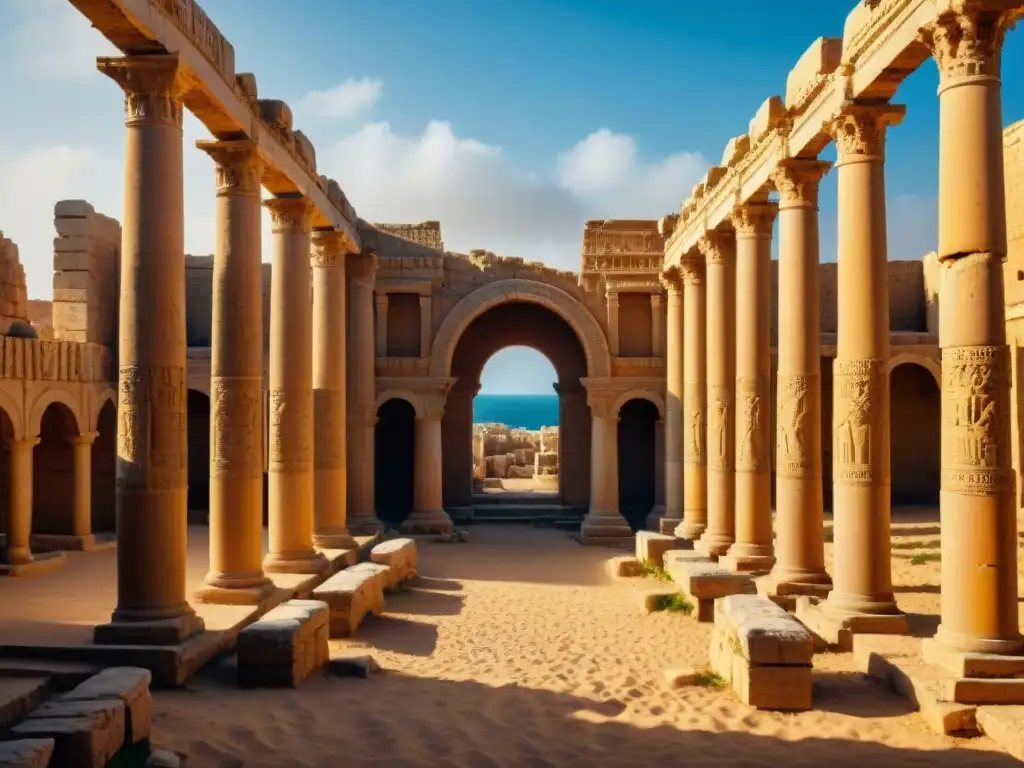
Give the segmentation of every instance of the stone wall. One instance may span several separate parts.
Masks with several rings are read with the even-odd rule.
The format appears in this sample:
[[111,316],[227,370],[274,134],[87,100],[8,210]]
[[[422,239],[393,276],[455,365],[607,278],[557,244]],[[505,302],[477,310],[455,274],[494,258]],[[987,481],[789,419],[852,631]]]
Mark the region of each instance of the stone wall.
[[1024,509],[1024,479],[1021,475],[1021,457],[1024,453],[1022,419],[1024,415],[1024,388],[1017,386],[1024,374],[1024,119],[1006,129],[1004,136],[1005,185],[1007,213],[1008,252],[1004,267],[1005,299],[1007,310],[1007,338],[1011,351],[1012,380],[1014,388],[1012,401],[1013,417],[1011,421],[1013,463],[1017,476],[1017,496],[1019,515]]
[[25,275],[23,267],[20,262],[17,245],[0,232],[0,333],[7,333],[12,323],[27,323],[27,299]]

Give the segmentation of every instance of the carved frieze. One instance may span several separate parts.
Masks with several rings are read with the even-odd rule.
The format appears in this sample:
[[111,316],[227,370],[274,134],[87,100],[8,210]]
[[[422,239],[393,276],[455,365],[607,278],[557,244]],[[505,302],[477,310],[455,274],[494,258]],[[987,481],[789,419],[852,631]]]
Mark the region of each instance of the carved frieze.
[[879,466],[882,457],[878,455],[888,435],[883,419],[888,388],[887,364],[885,360],[874,358],[843,360],[837,358],[834,363],[833,473],[835,482],[856,485],[869,485],[886,480],[886,467]]
[[210,383],[211,439],[211,476],[217,477],[229,472],[237,476],[255,479],[262,477],[263,463],[261,452],[262,440],[262,383],[260,377],[223,377],[213,376]]
[[684,463],[703,467],[706,463],[706,444],[707,434],[705,428],[707,406],[705,396],[705,389],[702,383],[684,383],[683,408],[684,430]]
[[166,13],[176,25],[229,83],[234,80],[234,52],[233,48],[216,26],[194,0],[156,0],[155,5]]
[[778,397],[778,408],[776,430],[776,474],[782,477],[810,477],[814,474],[809,452],[812,448],[810,431],[813,426],[811,419],[812,410],[820,388],[820,376],[816,374],[780,374],[777,381]]
[[282,470],[295,469],[299,470],[309,468],[312,464],[312,443],[311,427],[313,423],[313,405],[312,390],[273,390],[269,391],[270,411],[270,442],[269,461],[271,468]]
[[12,379],[46,381],[90,382],[111,381],[114,376],[110,348],[97,344],[80,342],[0,337],[0,379]]

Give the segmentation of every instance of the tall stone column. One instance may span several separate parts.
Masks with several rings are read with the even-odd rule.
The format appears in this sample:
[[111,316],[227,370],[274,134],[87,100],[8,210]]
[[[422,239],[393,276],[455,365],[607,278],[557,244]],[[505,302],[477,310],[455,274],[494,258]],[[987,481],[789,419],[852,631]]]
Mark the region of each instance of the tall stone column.
[[617,356],[620,354],[619,343],[619,299],[618,292],[607,292],[607,308],[608,338],[610,351],[613,356]]
[[415,419],[414,431],[414,511],[402,524],[403,533],[447,533],[453,530],[452,520],[443,508],[442,489],[442,440],[441,421],[444,409],[443,403],[428,403],[422,416]]
[[188,87],[176,53],[98,59],[98,68],[124,89],[126,118],[125,199],[122,235],[119,312],[118,443],[116,482],[118,589],[117,605],[110,623],[95,628],[96,643],[175,644],[204,627],[186,598],[187,478],[186,353],[182,141],[182,97]]
[[314,232],[312,257],[313,279],[313,349],[314,467],[314,543],[320,549],[347,549],[357,546],[347,527],[347,443],[346,362],[347,292],[345,261],[347,252],[344,234],[333,229]]
[[12,440],[8,442],[9,458],[8,520],[6,564],[14,566],[25,565],[33,561],[30,544],[32,521],[33,487],[33,449],[41,440],[37,437]]
[[1001,51],[1009,15],[979,10],[980,2],[940,17],[927,34],[940,72],[939,258],[943,269],[939,306],[943,380],[940,514],[942,530],[941,618],[935,639],[940,647],[961,653],[1018,653],[1024,644],[1018,628],[1017,537],[1010,432],[1010,361],[1005,332],[1003,262],[1007,254],[1001,102]]
[[770,578],[771,590],[777,594],[826,596],[832,585],[824,561],[821,409],[818,191],[821,178],[832,166],[828,163],[804,159],[783,160],[772,175],[780,196],[779,234],[777,424],[776,461],[776,563]]
[[884,175],[884,142],[886,127],[900,122],[906,109],[896,105],[850,105],[830,126],[837,148],[838,198],[838,325],[837,354],[833,369],[834,587],[825,604],[827,614],[844,622],[852,632],[862,631],[856,624],[858,617],[869,616],[863,629],[875,632],[905,632],[906,618],[896,605],[891,582],[890,519],[889,386],[887,368],[889,353],[888,275]]
[[683,479],[683,522],[675,529],[675,535],[693,541],[699,538],[707,526],[707,446],[706,351],[705,270],[703,262],[699,257],[685,258],[680,264],[680,273],[684,291],[683,308],[683,403],[680,416],[685,421],[682,429]]
[[374,289],[376,273],[376,257],[371,255],[360,255],[350,258],[347,265],[349,274],[348,337],[348,498],[348,531],[355,536],[374,535],[381,527],[376,517],[374,497],[375,426],[377,421],[375,382],[374,317]]
[[270,434],[268,498],[269,516],[269,548],[264,560],[264,569],[273,573],[319,573],[327,567],[326,557],[313,548],[314,506],[314,420],[312,378],[312,318],[310,240],[312,205],[307,197],[279,197],[264,201],[272,216],[273,252],[271,293],[269,390]]
[[735,541],[722,564],[737,572],[768,572],[775,563],[772,527],[770,449],[771,445],[770,340],[771,312],[771,238],[778,207],[775,203],[759,202],[740,206],[733,212],[732,221],[737,237],[736,268],[736,298],[735,483]]
[[604,541],[630,537],[633,531],[619,510],[618,485],[618,414],[613,415],[607,398],[587,392],[592,415],[591,456],[591,488],[590,509],[581,526],[581,542],[586,543],[600,543]]
[[375,353],[376,357],[388,357],[388,346],[387,342],[388,334],[388,294],[381,293],[375,296],[376,310],[375,339]]
[[262,426],[263,318],[261,244],[261,166],[255,141],[224,141],[204,141],[197,144],[215,160],[217,220],[213,280],[210,409],[211,458],[209,504],[210,570],[195,599],[208,603],[256,604],[275,589],[263,570],[263,487]]
[[725,555],[735,538],[734,405],[735,372],[736,246],[734,232],[727,230],[709,232],[700,240],[699,247],[706,261],[707,301],[706,341],[707,407],[707,492],[708,514],[707,526],[695,548],[708,555],[717,556]]
[[684,367],[683,284],[678,270],[672,269],[663,276],[662,281],[667,293],[666,408],[664,423],[664,466],[665,512],[660,524],[660,532],[672,533],[683,520],[683,498],[684,488],[683,465],[684,419]]
[[73,535],[89,541],[93,540],[92,521],[92,447],[98,432],[88,432],[70,438],[73,454],[73,477],[74,489],[72,531]]

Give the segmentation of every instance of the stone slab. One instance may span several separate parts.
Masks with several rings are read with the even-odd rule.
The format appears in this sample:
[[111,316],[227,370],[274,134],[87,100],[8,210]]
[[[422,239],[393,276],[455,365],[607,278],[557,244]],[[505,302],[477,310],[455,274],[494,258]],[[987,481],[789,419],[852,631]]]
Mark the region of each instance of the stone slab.
[[414,539],[404,537],[388,540],[377,545],[370,551],[370,560],[374,563],[383,565],[389,568],[386,588],[394,588],[416,577],[418,573],[418,552],[416,543]]
[[385,606],[383,594],[390,580],[390,566],[368,561],[363,561],[346,570],[353,573],[368,573],[377,586],[374,594],[376,599],[370,603],[370,610],[378,616],[384,612]]
[[635,555],[640,562],[652,566],[663,567],[663,557],[666,551],[685,548],[683,542],[674,536],[650,531],[638,531],[635,535]]
[[812,597],[801,596],[796,599],[795,616],[814,635],[829,646],[845,651],[852,651],[854,635],[863,634],[879,634],[904,635],[910,632],[906,614],[878,615],[838,615],[829,611],[825,602]]
[[977,709],[976,718],[979,730],[990,738],[999,746],[1019,761],[1024,762],[1024,706],[982,706]]
[[730,685],[743,703],[761,709],[792,711],[804,711],[812,708],[812,668],[808,666],[769,666],[749,664],[746,660],[734,654],[732,661],[732,673],[730,679]]
[[1012,678],[948,678],[942,681],[943,698],[948,701],[962,704],[983,705],[1024,705],[1024,679]]
[[715,628],[738,640],[737,651],[752,664],[791,665],[810,665],[813,657],[813,639],[807,629],[771,600],[756,594],[738,594],[725,597],[715,601]]
[[354,633],[365,616],[371,609],[371,605],[383,604],[383,597],[379,582],[374,574],[364,570],[360,572],[350,568],[339,572],[313,589],[313,598],[327,603],[329,608],[329,637],[348,637]]
[[53,764],[66,768],[104,768],[125,743],[125,729],[126,719],[124,702],[118,699],[96,701],[66,702],[49,716],[33,713],[10,731],[18,738],[50,738],[54,740]]
[[126,743],[134,744],[149,737],[151,732],[152,701],[150,691],[152,676],[149,670],[135,667],[111,667],[100,672],[59,698],[63,702],[118,699],[124,702],[126,719],[125,727]]
[[311,674],[327,662],[329,654],[329,611],[327,603],[314,600],[291,600],[271,610],[260,619],[242,630],[238,638],[238,683],[244,687],[264,686],[282,686],[297,687]]
[[18,564],[8,564],[0,563],[0,576],[23,577],[45,575],[61,568],[66,562],[65,552],[47,552],[34,555],[30,562]]
[[12,741],[0,742],[0,768],[48,768],[56,744],[53,738],[36,738],[34,739],[23,739]]
[[50,677],[0,677],[0,732],[24,717],[44,699],[50,688]]
[[1024,678],[1024,656],[960,652],[947,648],[933,638],[928,638],[921,641],[922,654],[927,661],[943,669],[958,678]]
[[605,564],[606,571],[610,577],[615,579],[634,578],[641,576],[643,573],[643,569],[639,560],[635,557],[631,555],[623,555],[610,558]]

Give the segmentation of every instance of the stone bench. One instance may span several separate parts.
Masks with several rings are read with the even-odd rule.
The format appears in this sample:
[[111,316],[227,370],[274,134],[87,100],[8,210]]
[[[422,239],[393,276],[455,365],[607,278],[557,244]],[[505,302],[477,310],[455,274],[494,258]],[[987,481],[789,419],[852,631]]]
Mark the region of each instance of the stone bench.
[[384,565],[389,568],[387,589],[393,589],[414,578],[418,575],[418,552],[415,540],[408,538],[396,538],[381,543],[373,547],[370,553],[370,560],[374,563]]
[[55,741],[49,737],[41,739],[25,739],[0,743],[0,768],[48,768],[54,751]]
[[699,622],[711,622],[714,618],[714,606],[717,599],[732,595],[756,595],[756,583],[748,576],[734,573],[720,566],[714,561],[693,551],[685,550],[674,550],[664,553],[664,567],[674,581],[679,585],[680,589],[697,608],[696,617]]
[[389,566],[379,563],[365,561],[356,564],[347,570],[357,574],[362,573],[369,574],[375,583],[373,591],[373,599],[370,604],[370,610],[377,615],[383,613],[385,608],[384,597],[384,590],[388,588],[391,579]]
[[115,667],[104,670],[85,681],[71,691],[45,703],[34,710],[18,725],[12,729],[12,736],[29,740],[53,740],[51,764],[75,768],[103,768],[124,746],[134,744],[149,737],[151,717],[150,672],[144,669],[129,667]]
[[271,610],[239,633],[237,644],[238,682],[243,687],[273,686],[282,687],[296,687],[328,661],[329,612],[327,604],[316,600],[290,600]]
[[739,594],[725,597],[716,601],[714,611],[714,627],[710,643],[710,658],[712,669],[726,680],[744,703],[762,709],[789,710],[808,710],[812,704],[812,675],[813,639],[807,629],[783,609],[767,598],[757,595]]
[[662,566],[665,553],[674,550],[683,550],[688,543],[671,535],[667,535],[650,531],[638,531],[635,535],[635,553],[637,560],[644,564],[651,566]]
[[379,613],[383,611],[382,581],[377,573],[369,569],[360,569],[357,565],[333,575],[313,590],[313,598],[327,603],[329,611],[329,636],[333,638],[351,636],[356,630],[366,614],[370,612]]

